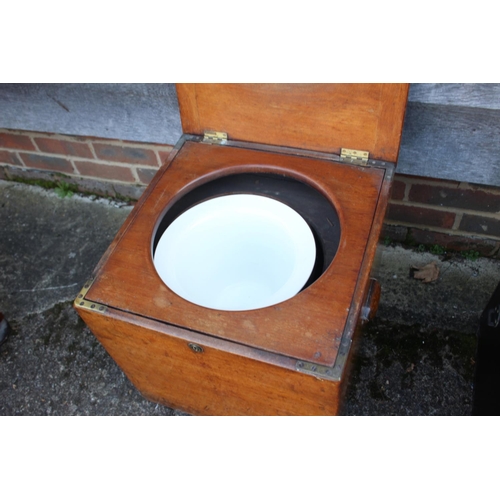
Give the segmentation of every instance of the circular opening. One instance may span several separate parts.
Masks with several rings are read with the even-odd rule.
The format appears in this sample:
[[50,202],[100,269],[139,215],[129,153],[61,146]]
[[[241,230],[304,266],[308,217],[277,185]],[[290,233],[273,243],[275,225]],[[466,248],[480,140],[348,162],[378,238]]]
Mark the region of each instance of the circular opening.
[[189,208],[169,224],[156,242],[154,254],[154,264],[159,275],[166,285],[183,298],[195,304],[214,309],[238,311],[262,308],[287,300],[298,293],[308,281],[316,261],[316,247],[314,235],[306,221],[294,210],[280,201],[264,196],[252,194],[234,194],[209,199]]
[[333,261],[339,246],[341,230],[338,214],[333,204],[321,192],[309,185],[287,176],[265,173],[239,173],[216,178],[198,186],[186,193],[164,212],[160,218],[152,240],[152,255],[154,256],[158,242],[165,230],[177,217],[190,208],[203,201],[217,197],[232,194],[259,194],[283,202],[301,215],[308,224],[314,235],[316,246],[316,261],[310,277],[304,288],[308,287],[318,279]]

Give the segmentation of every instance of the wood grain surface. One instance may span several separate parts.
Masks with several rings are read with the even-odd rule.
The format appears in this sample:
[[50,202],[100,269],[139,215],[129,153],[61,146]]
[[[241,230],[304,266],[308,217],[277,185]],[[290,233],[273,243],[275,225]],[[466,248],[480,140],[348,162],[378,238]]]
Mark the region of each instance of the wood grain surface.
[[[362,266],[374,216],[379,206],[385,207],[387,192],[384,188],[384,200],[379,199],[385,173],[384,169],[360,167],[313,159],[198,143],[187,141],[169,165],[164,166],[147,197],[136,211],[132,212],[127,229],[123,232],[97,273],[95,281],[88,294],[89,300],[160,321],[265,350],[327,365],[333,364],[351,307],[358,280],[363,282],[362,289],[357,292],[357,303],[363,299],[371,266]],[[325,194],[337,208],[341,226],[341,239],[339,249],[331,265],[315,283],[289,300],[271,307],[250,311],[221,311],[204,308],[188,302],[175,294],[158,277],[153,264],[151,247],[155,229],[166,209],[186,192],[200,184],[216,177],[241,172],[265,172],[291,176],[309,184]],[[378,233],[372,236],[376,243]]]
[[183,132],[202,136],[207,129],[226,132],[230,139],[300,148],[339,154],[341,147],[369,151],[371,158],[393,162],[397,161],[409,84],[178,84],[177,88]]
[[[105,315],[86,310],[78,309],[79,314],[110,355],[140,392],[148,399],[196,415],[336,415],[339,410],[339,399],[344,383],[324,380],[294,370],[293,364],[288,368],[232,352],[209,337],[171,327],[143,318],[118,311],[108,310]],[[193,342],[202,348],[203,352],[194,352],[188,345]]]

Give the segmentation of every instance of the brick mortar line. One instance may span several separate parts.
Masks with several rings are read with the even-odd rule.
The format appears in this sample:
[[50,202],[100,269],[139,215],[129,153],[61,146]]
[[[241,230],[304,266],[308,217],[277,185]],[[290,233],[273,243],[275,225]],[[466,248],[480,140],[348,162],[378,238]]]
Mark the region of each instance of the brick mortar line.
[[159,151],[155,149],[154,151],[158,164],[158,168],[160,168],[162,164],[161,161],[160,154],[159,156]]
[[[80,173],[74,174],[65,174],[68,178],[77,180],[80,179],[91,180],[103,182],[118,184],[125,186],[141,187],[146,186],[139,182],[140,186],[137,186],[137,182],[130,182],[114,179],[105,178],[101,177],[88,176]],[[56,174],[60,172],[50,171]],[[31,169],[36,170],[40,171],[40,169]]]
[[444,187],[449,187],[459,189],[459,181],[454,181],[443,179],[434,179],[430,178],[422,179],[418,179],[412,178],[411,174],[397,174],[396,172],[394,179],[411,185],[416,184],[421,184],[437,186]]
[[393,200],[391,199],[389,203],[393,205],[418,208],[425,208],[432,209],[437,211],[454,213],[456,215],[460,214],[477,215],[484,215],[496,219],[500,219],[500,212],[493,212],[481,211],[463,208],[451,207],[444,207],[437,205],[432,205],[415,202],[407,202],[399,200]]
[[[58,153],[51,153],[40,151],[14,149],[10,148],[0,147],[0,151],[7,151],[11,153],[37,154],[43,156],[47,156],[60,158],[77,161],[88,161],[120,166],[131,166],[143,168],[159,169],[161,165],[154,166],[143,164],[134,164],[119,162],[115,162],[108,160],[100,159],[96,154],[92,143],[88,143],[89,148],[94,156],[94,158],[82,157],[71,155],[66,155]],[[154,154],[159,164],[160,163],[158,151],[150,149]]]
[[[134,179],[133,181],[124,181],[119,179],[106,177],[99,177],[86,175],[79,172],[75,164],[75,169],[76,171],[75,176],[86,179],[90,179],[98,181],[103,181],[113,183],[118,183],[124,185],[132,186],[136,186],[137,184],[144,185],[140,180],[137,175],[134,175],[134,169],[130,168],[132,175]],[[71,175],[70,173],[66,175]]]
[[38,145],[32,136],[29,137],[29,138],[31,142],[34,146],[35,147],[35,151],[40,152],[41,152],[40,147],[39,149]]
[[394,226],[400,226],[425,230],[432,231],[444,234],[455,236],[472,236],[477,237],[483,239],[489,239],[500,242],[500,237],[488,234],[482,234],[470,232],[456,230],[450,229],[445,229],[441,227],[428,226],[420,224],[414,224],[404,223],[401,221],[395,221],[391,219],[385,219],[383,224]]
[[481,191],[500,196],[500,188],[498,187],[479,184],[472,184],[467,182],[451,181],[436,179],[421,180],[408,178],[404,176],[406,174],[396,174],[394,180],[402,182],[411,188],[412,185],[419,185],[435,187],[446,187],[453,190],[462,191]]
[[[28,168],[24,162],[24,161],[21,156],[17,151],[14,151],[15,156],[18,158],[22,165],[26,168]],[[17,167],[19,167],[18,165]]]
[[[101,138],[97,137],[93,138],[88,136],[76,136],[26,131],[26,132],[8,129],[0,129],[0,133],[5,133],[13,135],[26,136],[30,137],[30,139],[39,138],[53,139],[63,141],[70,141],[81,143],[95,143],[120,146],[125,147],[135,147],[149,149],[172,149],[174,145],[142,142],[129,142],[124,140],[118,139]],[[35,147],[37,147],[35,142]]]
[[132,175],[137,183],[141,183],[137,172],[137,168],[135,167],[133,167],[132,169],[131,167]]
[[68,161],[69,160],[71,165],[72,165],[75,175],[81,175],[78,170],[74,162],[71,158],[68,157]]
[[89,145],[89,149],[90,149],[92,154],[97,161],[97,155],[96,155],[94,147],[92,142],[88,141],[90,142],[87,142],[88,147]]
[[[32,142],[37,149],[34,151],[31,149],[27,149],[9,148],[4,146],[0,146],[0,151],[7,151],[11,153],[37,153],[45,155],[56,156],[64,158],[68,156],[72,158],[87,160],[92,159],[85,156],[64,155],[60,153],[49,153],[38,148],[37,144],[33,140]],[[152,147],[150,148],[142,148],[153,153],[160,166],[160,157],[159,150],[160,148]],[[94,147],[94,143],[89,141],[78,141],[78,144],[87,144],[91,150],[92,153],[97,160],[99,159],[95,151]],[[150,167],[153,165],[146,165]],[[170,152],[171,148],[167,151]],[[107,160],[101,160],[104,161],[109,161]]]
[[117,183],[128,186],[137,186],[138,183],[141,186],[148,186],[140,181],[131,181],[130,182],[117,179],[112,179],[104,177],[100,177],[88,176],[80,173],[76,168],[76,166],[72,165],[74,168],[74,172],[70,173],[56,170],[44,169],[37,167],[24,166],[14,165],[4,162],[0,165],[11,167],[16,169],[20,169],[32,171],[36,171],[45,173],[50,174],[61,174],[69,177],[70,178],[81,178],[107,182],[113,183]]
[[[143,187],[147,186],[145,185],[139,181],[140,182],[130,182],[100,177],[87,176],[82,174],[77,174],[78,179],[79,178],[97,181],[103,182],[116,183],[125,186],[141,187],[145,186]],[[70,174],[69,177],[73,177]],[[136,185],[140,183],[140,186]]]
[[91,144],[100,144],[126,148],[127,147],[137,148],[150,150],[155,152],[158,150],[170,150],[174,147],[170,145],[159,145],[152,143],[134,143],[112,142],[110,139],[110,142],[105,142],[101,140],[89,140],[87,141]]
[[[140,164],[135,164],[119,162],[115,162],[107,160],[102,160],[98,158],[79,157],[71,155],[64,155],[56,153],[37,152],[31,151],[9,149],[0,147],[0,151],[3,150],[16,154],[20,153],[27,154],[36,154],[40,156],[47,157],[53,157],[58,158],[65,159],[69,161],[84,161],[94,163],[98,163],[110,166],[115,166],[127,168],[148,168],[157,170],[160,168],[157,166],[146,165]],[[95,156],[95,152],[92,147],[92,152]]]
[[141,168],[148,169],[152,170],[157,171],[161,168],[159,167],[149,166],[137,165],[133,165],[137,168]]
[[127,163],[113,162],[106,160],[100,160],[99,158],[95,159],[71,157],[75,161],[86,162],[98,164],[108,166],[133,169],[140,168],[148,168],[152,170],[157,170],[160,168],[153,166],[149,165],[135,164]]
[[409,193],[411,188],[411,184],[407,183],[405,183],[405,188],[403,198],[404,199],[400,201],[405,201],[403,202],[409,201]]
[[454,230],[459,230],[459,227],[463,217],[463,213],[458,213],[455,215],[455,219],[454,224],[453,224],[451,229]]

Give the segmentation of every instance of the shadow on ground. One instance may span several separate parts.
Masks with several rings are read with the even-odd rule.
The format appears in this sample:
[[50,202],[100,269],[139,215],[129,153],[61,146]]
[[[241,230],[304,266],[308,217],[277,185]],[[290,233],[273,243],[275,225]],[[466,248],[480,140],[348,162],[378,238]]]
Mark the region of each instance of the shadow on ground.
[[374,319],[364,330],[358,341],[351,371],[351,377],[344,411],[348,415],[470,415],[472,407],[472,397],[476,342],[476,336],[454,331],[423,328],[419,326],[396,325],[380,319]]

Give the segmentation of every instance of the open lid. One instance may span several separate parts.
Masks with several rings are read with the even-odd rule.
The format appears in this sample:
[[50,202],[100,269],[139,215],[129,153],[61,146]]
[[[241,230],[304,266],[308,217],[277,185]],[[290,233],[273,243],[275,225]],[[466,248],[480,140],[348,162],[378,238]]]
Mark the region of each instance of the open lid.
[[229,139],[312,150],[340,154],[341,148],[368,151],[371,159],[397,162],[409,84],[176,84],[184,133],[202,135],[207,131],[227,132]]

